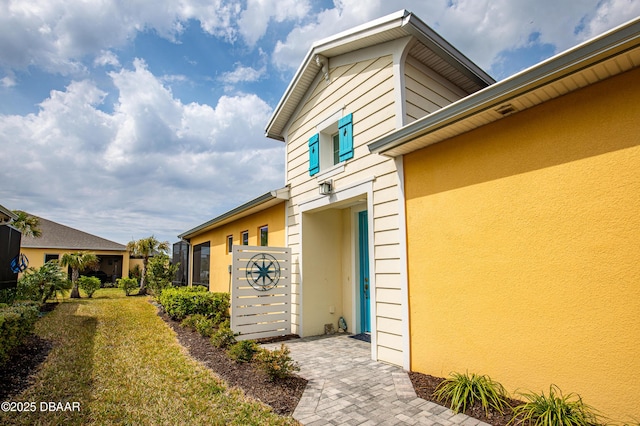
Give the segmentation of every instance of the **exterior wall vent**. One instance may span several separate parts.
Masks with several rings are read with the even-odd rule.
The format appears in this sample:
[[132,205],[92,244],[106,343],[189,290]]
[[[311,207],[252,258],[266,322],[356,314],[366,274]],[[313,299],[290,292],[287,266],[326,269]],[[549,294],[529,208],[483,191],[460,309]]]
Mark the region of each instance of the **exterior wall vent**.
[[497,112],[503,116],[507,116],[517,112],[516,108],[511,104],[505,104],[496,109],[496,113]]

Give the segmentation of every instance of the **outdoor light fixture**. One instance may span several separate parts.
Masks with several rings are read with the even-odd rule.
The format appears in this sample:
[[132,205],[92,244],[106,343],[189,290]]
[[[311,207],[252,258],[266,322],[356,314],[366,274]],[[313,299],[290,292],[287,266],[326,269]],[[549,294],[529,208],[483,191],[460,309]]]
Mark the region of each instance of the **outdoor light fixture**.
[[332,181],[333,180],[328,180],[321,182],[319,185],[319,191],[321,195],[327,195],[331,194],[333,190]]

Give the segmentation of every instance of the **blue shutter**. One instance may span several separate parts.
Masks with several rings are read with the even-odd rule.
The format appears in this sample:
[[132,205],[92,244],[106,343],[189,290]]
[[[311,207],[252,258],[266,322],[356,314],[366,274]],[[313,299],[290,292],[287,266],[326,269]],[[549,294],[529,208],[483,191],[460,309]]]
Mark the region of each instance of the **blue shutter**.
[[319,172],[319,134],[315,134],[310,138],[308,142],[309,146],[309,172],[310,176],[312,176]]
[[340,119],[338,124],[339,130],[339,160],[344,161],[353,158],[353,131],[352,114],[350,114]]

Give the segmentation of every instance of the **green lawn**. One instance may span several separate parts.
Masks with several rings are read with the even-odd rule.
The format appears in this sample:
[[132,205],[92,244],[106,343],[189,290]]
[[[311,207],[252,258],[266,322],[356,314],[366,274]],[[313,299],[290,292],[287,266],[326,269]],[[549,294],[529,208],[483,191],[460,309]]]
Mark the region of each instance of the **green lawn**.
[[[287,425],[298,424],[295,420],[278,416],[270,412],[268,407],[244,396],[240,391],[231,389],[210,371],[189,357],[176,340],[174,332],[156,315],[156,308],[144,297],[126,297],[121,289],[102,289],[94,294],[93,299],[65,300],[51,313],[44,316],[35,327],[38,336],[55,341],[54,347],[38,372],[34,384],[19,395],[15,396],[11,401],[33,403],[30,408],[36,407],[36,412],[0,412],[0,424],[79,424],[208,425]],[[41,411],[44,402],[68,403],[79,403],[80,411]]]

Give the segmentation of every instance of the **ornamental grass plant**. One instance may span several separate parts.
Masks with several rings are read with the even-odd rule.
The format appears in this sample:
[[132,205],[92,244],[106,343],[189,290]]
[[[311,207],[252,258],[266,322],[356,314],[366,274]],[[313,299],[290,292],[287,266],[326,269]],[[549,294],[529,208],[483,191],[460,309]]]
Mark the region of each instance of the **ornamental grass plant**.
[[527,393],[520,394],[527,400],[525,403],[514,408],[514,417],[509,424],[524,424],[538,426],[581,426],[596,425],[602,423],[599,417],[591,406],[585,404],[580,396],[574,393],[564,395],[560,389],[555,385],[551,385],[549,391],[548,395],[543,394]]
[[440,401],[450,401],[451,410],[455,413],[463,412],[469,407],[473,406],[476,402],[480,403],[486,414],[491,407],[502,414],[508,405],[506,401],[506,391],[502,385],[485,375],[470,374],[452,373],[449,378],[445,379],[434,391],[434,397]]

